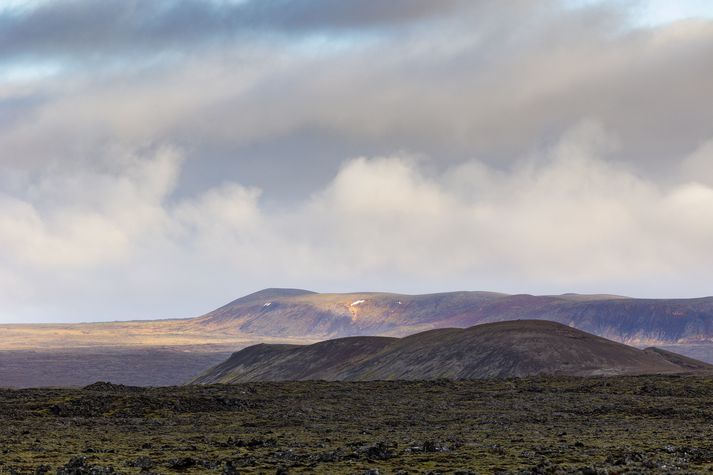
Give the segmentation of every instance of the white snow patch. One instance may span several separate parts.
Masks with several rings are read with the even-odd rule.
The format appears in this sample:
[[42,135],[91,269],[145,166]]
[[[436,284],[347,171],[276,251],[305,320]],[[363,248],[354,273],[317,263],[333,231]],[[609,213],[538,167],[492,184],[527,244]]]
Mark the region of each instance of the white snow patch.
[[272,303],[273,302],[268,302],[264,304],[263,307],[269,307]]
[[351,303],[350,306],[356,306],[364,303],[366,301],[362,299],[361,300],[357,300]]

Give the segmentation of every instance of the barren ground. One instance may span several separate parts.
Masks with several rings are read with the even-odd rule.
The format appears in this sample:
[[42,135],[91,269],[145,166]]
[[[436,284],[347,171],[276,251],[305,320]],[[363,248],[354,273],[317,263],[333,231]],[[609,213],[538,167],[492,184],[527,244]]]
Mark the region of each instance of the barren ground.
[[321,382],[253,383],[232,386],[180,387],[145,389],[97,385],[84,389],[0,390],[0,473],[72,473],[260,473],[276,473],[279,467],[290,473],[362,473],[376,468],[382,473],[641,473],[653,472],[694,473],[710,471],[713,466],[713,379],[689,376],[662,376],[654,377],[578,378],[545,378],[514,380],[408,382],[330,383]]

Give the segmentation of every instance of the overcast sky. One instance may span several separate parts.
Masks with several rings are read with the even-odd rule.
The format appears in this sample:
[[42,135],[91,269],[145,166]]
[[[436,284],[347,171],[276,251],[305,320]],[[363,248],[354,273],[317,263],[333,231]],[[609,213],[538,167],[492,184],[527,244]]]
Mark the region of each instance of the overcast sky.
[[377,290],[413,293],[454,290],[489,290],[516,293],[604,292],[644,297],[693,297],[713,294],[713,9],[708,1],[481,0],[152,0],[13,0],[0,6],[0,322],[90,321],[199,315],[242,295],[266,287],[297,287],[327,292]]

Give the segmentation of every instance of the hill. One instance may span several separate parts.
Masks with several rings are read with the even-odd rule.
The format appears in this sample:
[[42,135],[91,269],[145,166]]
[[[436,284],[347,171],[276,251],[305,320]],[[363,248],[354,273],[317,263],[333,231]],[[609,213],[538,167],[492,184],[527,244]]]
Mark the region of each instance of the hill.
[[438,328],[467,328],[478,324],[521,319],[551,320],[616,341],[639,347],[654,346],[713,363],[713,298],[681,299],[637,299],[611,295],[513,295],[491,292],[455,292],[419,295],[371,292],[321,294],[301,289],[266,289],[238,299],[202,316],[184,319],[74,324],[0,325],[0,386],[26,387],[30,386],[85,385],[98,379],[135,385],[178,384],[224,359],[230,353],[257,343],[286,344],[309,344],[322,340],[353,336],[378,336],[401,337]]
[[256,345],[237,352],[226,361],[195,379],[194,384],[233,383],[253,381],[315,380],[353,381],[366,380],[414,380],[502,378],[542,375],[591,376],[598,375],[631,375],[681,373],[713,370],[713,366],[668,352],[655,349],[642,350],[596,336],[555,322],[525,320],[480,325],[465,329],[442,329],[423,332],[403,338],[355,337],[330,340],[310,345]]

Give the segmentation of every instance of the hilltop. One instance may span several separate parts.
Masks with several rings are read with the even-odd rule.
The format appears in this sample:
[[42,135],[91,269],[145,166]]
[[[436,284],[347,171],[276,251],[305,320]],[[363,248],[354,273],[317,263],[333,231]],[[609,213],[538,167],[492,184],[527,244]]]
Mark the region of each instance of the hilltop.
[[555,322],[525,320],[480,325],[465,329],[442,329],[423,332],[403,338],[371,337],[353,337],[330,340],[310,345],[256,345],[237,352],[227,360],[194,380],[195,384],[236,383],[255,381],[314,380],[350,381],[371,380],[415,380],[505,378],[544,375],[589,376],[662,374],[712,371],[713,366],[658,349],[642,350],[596,336]]

